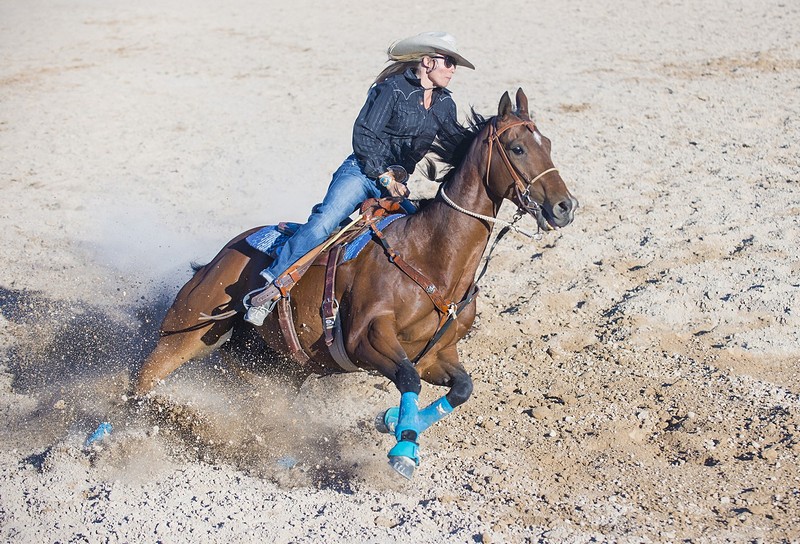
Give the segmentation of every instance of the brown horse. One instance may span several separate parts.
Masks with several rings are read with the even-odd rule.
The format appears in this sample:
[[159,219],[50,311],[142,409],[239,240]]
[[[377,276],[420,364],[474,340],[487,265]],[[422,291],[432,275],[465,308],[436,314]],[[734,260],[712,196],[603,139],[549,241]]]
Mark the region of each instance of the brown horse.
[[[390,452],[390,465],[409,479],[418,463],[418,434],[469,399],[474,385],[459,359],[456,344],[470,331],[475,315],[474,288],[475,275],[503,200],[511,200],[523,212],[533,215],[540,229],[547,231],[570,224],[578,204],[566,187],[550,158],[550,143],[530,120],[526,95],[518,89],[515,109],[507,92],[501,97],[497,116],[486,120],[477,115],[464,130],[464,138],[451,160],[453,168],[445,178],[438,196],[415,213],[397,220],[383,230],[385,246],[372,242],[354,259],[340,265],[334,282],[345,354],[359,369],[376,371],[392,381],[401,393],[400,406],[386,411],[383,422],[398,440]],[[183,363],[209,354],[231,337],[252,332],[252,326],[241,319],[242,298],[264,281],[257,274],[268,265],[269,258],[244,242],[247,232],[233,239],[180,290],[161,327],[162,337],[142,367],[135,385],[135,394],[144,395]],[[320,310],[325,279],[325,267],[312,266],[291,293],[290,307],[300,326],[297,335],[301,348],[311,358],[306,364],[275,362],[287,374],[301,382],[312,373],[327,374],[346,371],[326,347]],[[287,351],[274,311],[257,331],[274,351]],[[450,388],[448,393],[422,410],[416,405],[422,381]],[[423,289],[386,256],[392,251],[429,280],[428,289]],[[452,322],[432,347],[428,344],[448,319]],[[220,320],[202,321],[202,314],[222,315]],[[444,310],[432,293],[445,303]]]

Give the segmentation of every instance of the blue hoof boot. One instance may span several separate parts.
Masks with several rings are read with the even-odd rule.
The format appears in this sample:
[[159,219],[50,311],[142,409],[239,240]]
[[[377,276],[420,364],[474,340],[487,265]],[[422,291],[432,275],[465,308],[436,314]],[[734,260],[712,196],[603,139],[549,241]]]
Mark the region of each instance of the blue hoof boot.
[[418,445],[415,443],[408,440],[402,440],[395,445],[388,453],[388,457],[396,457],[400,456],[409,458],[417,464],[419,464],[418,449]]
[[95,443],[104,439],[110,435],[113,428],[111,423],[106,422],[102,422],[97,428],[86,440],[84,446],[88,447]]
[[379,432],[389,434],[394,434],[399,417],[399,407],[393,407],[386,410],[383,414],[379,414],[376,418],[375,423],[376,428]]
[[402,456],[389,457],[389,464],[395,471],[408,480],[412,479],[416,464],[414,460],[410,458]]
[[392,460],[399,458],[405,458],[416,466],[419,465],[418,446],[416,443],[406,440],[404,440],[399,442],[389,451],[388,456],[390,459],[390,464],[393,464]]

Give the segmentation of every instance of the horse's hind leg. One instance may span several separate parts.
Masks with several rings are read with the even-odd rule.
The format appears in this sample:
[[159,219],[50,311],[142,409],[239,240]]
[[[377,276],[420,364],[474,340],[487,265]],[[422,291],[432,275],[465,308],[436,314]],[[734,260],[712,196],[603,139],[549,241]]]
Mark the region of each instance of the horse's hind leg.
[[230,330],[220,336],[218,341],[210,345],[205,343],[201,338],[209,331],[207,326],[204,330],[187,332],[180,332],[160,338],[155,348],[147,358],[139,372],[133,392],[137,396],[145,395],[161,381],[186,362],[204,357],[210,354],[221,344],[225,342],[230,334]]
[[201,269],[183,286],[166,315],[161,327],[161,336],[156,347],[143,364],[134,388],[134,395],[143,395],[183,364],[193,359],[201,358],[211,353],[228,339],[237,317],[233,316],[211,321],[204,321],[202,313],[210,315],[231,308],[234,300],[240,300],[246,281],[243,271],[250,259],[236,251],[225,248],[211,263]]

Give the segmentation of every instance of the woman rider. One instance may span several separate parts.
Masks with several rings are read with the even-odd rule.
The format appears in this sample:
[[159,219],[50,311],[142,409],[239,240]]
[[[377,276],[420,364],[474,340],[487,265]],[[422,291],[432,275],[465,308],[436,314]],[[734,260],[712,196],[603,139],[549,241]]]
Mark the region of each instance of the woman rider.
[[435,138],[446,140],[460,137],[455,105],[447,87],[458,65],[473,69],[473,65],[459,54],[454,37],[444,32],[426,32],[394,43],[388,50],[389,59],[393,62],[378,75],[355,122],[353,130],[353,152],[334,174],[322,203],[315,206],[307,222],[298,229],[282,248],[278,257],[261,275],[268,281],[264,290],[251,298],[245,320],[259,327],[282,295],[274,281],[307,252],[320,244],[368,198],[383,196],[408,197],[409,190],[388,167],[398,164],[410,173],[430,150]]

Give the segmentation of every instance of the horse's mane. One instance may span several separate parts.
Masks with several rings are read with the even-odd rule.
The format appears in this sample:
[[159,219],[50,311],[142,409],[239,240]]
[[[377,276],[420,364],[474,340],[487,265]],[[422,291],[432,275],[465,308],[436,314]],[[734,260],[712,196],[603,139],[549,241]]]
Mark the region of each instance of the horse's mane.
[[475,111],[473,106],[465,124],[458,124],[459,130],[457,134],[444,138],[437,138],[432,147],[430,152],[426,158],[425,176],[436,182],[443,182],[453,175],[454,171],[464,160],[475,137],[482,130],[489,120]]

